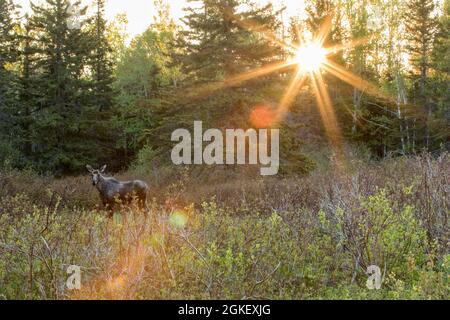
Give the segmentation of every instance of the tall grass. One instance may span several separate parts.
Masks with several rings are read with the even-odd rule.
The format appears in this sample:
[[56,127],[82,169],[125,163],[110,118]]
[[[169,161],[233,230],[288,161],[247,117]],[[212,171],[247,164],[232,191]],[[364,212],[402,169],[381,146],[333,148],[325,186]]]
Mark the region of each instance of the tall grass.
[[[272,178],[228,178],[226,183],[201,177],[187,169],[181,169],[167,184],[153,183],[149,219],[135,207],[126,208],[109,220],[97,206],[98,197],[87,176],[57,180],[41,177],[31,173],[4,169],[0,174],[0,296],[7,299],[313,299],[449,299],[449,226],[450,156],[445,154],[436,159],[426,154],[418,157],[394,159],[372,164],[353,159],[344,166],[317,170],[306,177],[278,179]],[[382,270],[383,281],[381,290],[368,290],[366,268],[376,264]],[[81,290],[68,290],[66,285],[68,265],[81,266]],[[136,171],[120,175],[123,179],[135,176]],[[146,180],[151,183],[154,177],[148,174]]]

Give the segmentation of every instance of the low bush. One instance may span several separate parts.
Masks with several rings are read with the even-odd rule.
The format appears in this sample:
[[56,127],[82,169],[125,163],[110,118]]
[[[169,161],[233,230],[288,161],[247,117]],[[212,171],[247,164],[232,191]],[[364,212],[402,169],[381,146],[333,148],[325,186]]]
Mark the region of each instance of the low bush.
[[[306,177],[277,180],[272,179],[233,180],[224,185],[214,184],[196,187],[196,178],[181,169],[179,179],[155,191],[148,218],[134,206],[116,213],[113,219],[107,219],[105,213],[96,208],[96,194],[86,177],[57,180],[39,177],[29,172],[3,171],[0,204],[0,296],[7,299],[327,299],[449,299],[448,275],[450,266],[448,213],[449,207],[450,158],[446,154],[436,159],[424,154],[420,157],[391,160],[372,164],[356,161],[346,168],[318,170]],[[382,276],[381,290],[370,290],[366,287],[368,266],[379,266]],[[81,266],[81,290],[68,290],[66,285],[69,265]],[[122,177],[134,175],[126,172]]]

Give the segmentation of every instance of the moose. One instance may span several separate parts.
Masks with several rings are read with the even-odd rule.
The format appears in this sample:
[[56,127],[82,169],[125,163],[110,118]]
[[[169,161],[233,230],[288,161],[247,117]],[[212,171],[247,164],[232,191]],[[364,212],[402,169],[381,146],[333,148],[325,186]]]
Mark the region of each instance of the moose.
[[147,184],[143,181],[139,180],[129,181],[122,182],[112,177],[107,177],[103,176],[107,166],[105,165],[98,170],[94,169],[91,165],[86,165],[86,168],[90,173],[92,177],[92,183],[99,191],[103,206],[109,211],[109,217],[112,217],[115,204],[117,200],[124,204],[129,204],[135,198],[137,199],[140,209],[146,209],[146,202],[147,194],[149,189]]

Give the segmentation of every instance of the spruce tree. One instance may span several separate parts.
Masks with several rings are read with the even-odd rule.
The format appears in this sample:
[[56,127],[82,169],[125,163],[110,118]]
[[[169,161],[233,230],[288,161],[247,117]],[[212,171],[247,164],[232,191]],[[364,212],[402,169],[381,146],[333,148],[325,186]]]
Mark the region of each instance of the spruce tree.
[[437,32],[437,20],[435,16],[435,4],[433,0],[412,0],[408,2],[405,15],[406,21],[406,27],[408,44],[407,48],[410,55],[410,61],[413,67],[411,78],[413,85],[413,103],[423,108],[426,114],[426,119],[423,125],[424,129],[423,137],[424,145],[427,149],[430,145],[430,133],[429,122],[432,116],[432,108],[429,97],[429,75],[434,40]]
[[95,0],[95,6],[96,10],[94,18],[91,25],[93,41],[93,50],[90,63],[92,67],[93,92],[92,103],[98,107],[100,111],[109,110],[113,107],[115,94],[112,85],[114,81],[113,73],[114,65],[111,46],[107,38],[107,23],[105,17],[105,0]]
[[[36,49],[39,59],[34,67],[33,76],[38,84],[37,92],[38,96],[33,97],[39,104],[34,112],[31,137],[32,143],[31,157],[37,169],[43,171],[50,170],[56,173],[66,173],[78,170],[89,162],[94,162],[100,158],[105,157],[110,153],[110,146],[103,142],[108,136],[108,128],[101,131],[97,129],[100,117],[98,113],[94,113],[92,107],[94,103],[92,98],[95,86],[90,76],[94,71],[90,69],[89,60],[92,54],[94,42],[88,26],[90,22],[86,17],[86,7],[81,7],[79,1],[73,3],[68,0],[48,0],[40,5],[32,5],[33,13],[30,19],[30,26],[33,37],[33,45]],[[70,10],[75,7],[80,10]]]
[[270,37],[275,35],[279,22],[271,5],[258,7],[248,0],[189,0],[190,5],[183,20],[187,27],[180,34],[181,57],[178,61],[182,63],[183,71],[187,76],[178,94],[171,98],[175,106],[169,110],[169,114],[174,112],[175,123],[180,127],[192,126],[194,119],[201,120],[210,127],[237,127],[244,128],[249,125],[248,116],[255,104],[265,99],[263,90],[272,83],[277,83],[280,79],[277,73],[269,75],[257,77],[249,81],[236,82],[223,85],[227,80],[281,60],[281,48]]
[[450,130],[448,130],[450,122],[450,41],[449,37],[450,31],[450,0],[445,0],[442,9],[442,14],[439,18],[437,31],[435,39],[431,61],[432,77],[430,80],[430,87],[431,103],[433,107],[433,117],[429,124],[434,145],[432,146],[434,151],[445,146],[449,149]]
[[268,33],[274,33],[278,25],[271,4],[261,8],[256,8],[247,1],[239,0],[189,0],[190,6],[187,10],[187,14],[183,21],[187,26],[186,30],[182,33],[184,45],[188,53],[184,62],[188,71],[193,71],[196,78],[201,81],[212,81],[223,80],[268,62],[273,61],[278,53],[276,47],[265,38],[258,34],[257,30],[264,30]]
[[442,15],[439,20],[438,29],[435,40],[432,59],[432,67],[435,72],[436,83],[433,96],[436,98],[439,111],[449,122],[450,120],[450,61],[450,40],[449,36],[450,32],[450,0],[445,0]]
[[17,43],[17,37],[14,30],[16,23],[13,18],[16,8],[12,0],[0,0],[0,161],[2,162],[12,155],[13,149],[17,147],[20,143],[16,140],[17,133],[16,122],[16,111],[18,104],[16,92],[17,90],[17,80],[12,68],[14,64],[18,60]]
[[341,2],[338,0],[317,0],[315,1],[308,1],[306,5],[307,20],[306,21],[309,28],[315,38],[320,34],[321,30],[328,30],[327,36],[324,40],[324,46],[328,46],[342,42],[343,34],[341,24],[343,7]]
[[37,52],[36,44],[33,40],[33,31],[29,21],[28,15],[26,15],[24,25],[22,28],[22,33],[20,38],[21,42],[21,72],[19,78],[20,115],[17,119],[20,129],[21,150],[26,160],[31,161],[33,150],[33,134],[32,134],[34,118],[34,113],[39,111],[41,107],[39,102],[43,100],[45,93],[41,91],[40,74],[37,69],[37,63],[39,59]]
[[[14,63],[17,59],[17,39],[14,30],[16,23],[14,20],[13,15],[15,13],[16,7],[12,0],[0,0],[0,72],[6,73],[7,71],[8,64]],[[6,96],[2,95],[0,97],[3,98]],[[1,99],[0,103],[2,103]]]
[[[191,0],[183,21],[187,26],[179,36],[180,53],[178,57],[183,66],[183,71],[187,75],[178,91],[173,93],[158,111],[155,127],[149,130],[149,141],[157,141],[156,137],[164,137],[164,140],[170,141],[170,132],[176,128],[191,128],[194,120],[203,120],[204,127],[249,129],[254,126],[251,120],[252,111],[263,104],[268,110],[275,109],[288,83],[279,71],[269,75],[259,76],[247,81],[226,81],[251,71],[261,69],[270,64],[283,61],[283,49],[276,39],[280,23],[277,18],[277,14],[270,4],[260,8],[250,1],[240,0]],[[297,147],[299,138],[293,129],[282,122],[270,124],[282,128],[283,135],[290,136],[282,141],[281,156],[284,161],[286,171],[302,173],[311,168],[310,162],[306,164],[305,157],[299,157],[300,150],[293,150],[289,147]],[[157,149],[167,160],[171,144],[158,144]],[[304,171],[298,169],[303,166]]]

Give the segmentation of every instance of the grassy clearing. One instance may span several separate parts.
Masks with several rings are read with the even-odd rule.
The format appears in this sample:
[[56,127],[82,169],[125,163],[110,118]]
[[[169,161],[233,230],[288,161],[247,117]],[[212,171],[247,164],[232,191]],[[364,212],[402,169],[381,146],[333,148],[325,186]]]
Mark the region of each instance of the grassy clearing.
[[[151,213],[148,220],[135,208],[129,208],[109,221],[104,213],[96,208],[98,197],[87,176],[57,180],[42,178],[32,173],[3,169],[0,174],[0,296],[7,299],[322,299],[449,299],[448,271],[450,267],[448,218],[450,201],[450,156],[445,154],[438,158],[427,156],[390,160],[371,164],[354,160],[341,169],[318,169],[307,177],[283,179],[228,179],[226,183],[205,183],[201,176],[183,169],[166,185],[153,183]],[[371,265],[379,265],[383,274],[382,290],[367,290],[365,269]],[[68,291],[65,286],[68,265],[79,265],[82,269],[82,290]],[[145,180],[155,181],[155,175],[148,175]],[[121,176],[136,176],[132,171]]]

